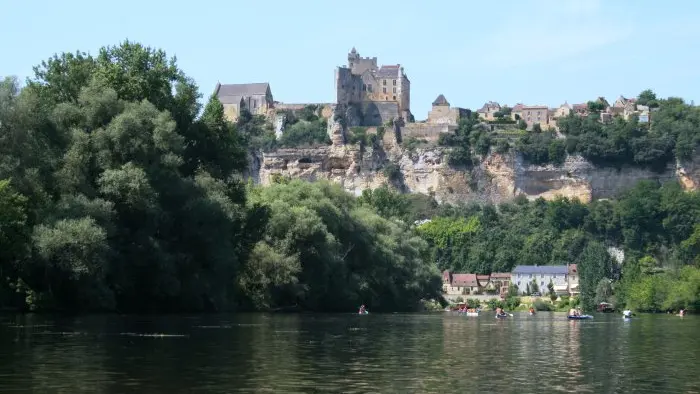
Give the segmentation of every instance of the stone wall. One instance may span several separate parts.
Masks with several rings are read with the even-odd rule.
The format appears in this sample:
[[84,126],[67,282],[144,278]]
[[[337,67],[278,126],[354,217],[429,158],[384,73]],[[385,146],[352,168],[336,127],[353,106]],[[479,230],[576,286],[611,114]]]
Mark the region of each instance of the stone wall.
[[384,125],[400,116],[399,107],[397,102],[363,102],[361,106],[363,122],[362,126],[379,126]]
[[410,138],[424,139],[430,142],[436,142],[439,138],[440,134],[447,133],[455,130],[457,126],[451,126],[447,124],[416,123],[415,123],[406,123],[400,130],[403,140]]

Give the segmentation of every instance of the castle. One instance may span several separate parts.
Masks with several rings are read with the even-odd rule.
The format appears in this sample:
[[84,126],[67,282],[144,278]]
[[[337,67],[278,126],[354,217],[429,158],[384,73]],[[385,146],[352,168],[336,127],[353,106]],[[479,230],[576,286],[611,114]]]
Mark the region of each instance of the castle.
[[[229,84],[216,84],[215,94],[224,106],[225,114],[229,120],[236,121],[240,113],[244,108],[254,114],[267,116],[273,126],[278,137],[283,134],[287,111],[299,111],[310,104],[319,109],[319,115],[335,121],[329,123],[329,135],[333,141],[337,135],[344,134],[343,128],[360,126],[373,127],[391,125],[398,135],[429,140],[436,140],[440,134],[452,131],[457,127],[460,118],[469,116],[470,110],[452,107],[442,94],[438,95],[425,121],[416,122],[410,108],[410,81],[400,64],[378,66],[377,57],[361,57],[356,49],[352,48],[347,57],[347,66],[340,66],[335,69],[335,103],[283,103],[274,101],[269,83]],[[336,124],[338,119],[343,119],[342,126]]]
[[398,119],[406,121],[412,121],[413,117],[410,110],[410,82],[401,64],[378,66],[377,58],[361,57],[354,46],[348,55],[348,65],[335,68],[335,79],[336,105],[341,108],[348,107],[355,107],[360,119],[359,123],[363,126],[380,126]]

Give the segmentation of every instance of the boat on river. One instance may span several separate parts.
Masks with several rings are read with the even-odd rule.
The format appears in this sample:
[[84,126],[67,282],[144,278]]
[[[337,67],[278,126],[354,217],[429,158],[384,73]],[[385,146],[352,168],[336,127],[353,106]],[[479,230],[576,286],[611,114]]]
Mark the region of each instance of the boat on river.
[[567,318],[571,320],[580,320],[591,319],[594,317],[590,315],[568,315]]

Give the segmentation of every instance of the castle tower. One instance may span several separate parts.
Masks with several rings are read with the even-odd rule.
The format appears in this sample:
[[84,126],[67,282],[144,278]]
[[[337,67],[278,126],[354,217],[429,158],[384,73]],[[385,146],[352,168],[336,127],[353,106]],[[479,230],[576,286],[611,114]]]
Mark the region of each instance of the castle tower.
[[353,69],[353,68],[358,62],[360,58],[360,57],[355,47],[353,47],[348,55],[348,68]]

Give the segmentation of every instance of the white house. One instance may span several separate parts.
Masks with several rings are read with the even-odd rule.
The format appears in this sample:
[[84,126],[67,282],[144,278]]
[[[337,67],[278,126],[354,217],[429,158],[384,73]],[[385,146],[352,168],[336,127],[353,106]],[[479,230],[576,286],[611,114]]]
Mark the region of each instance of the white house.
[[548,286],[551,281],[554,286],[554,291],[558,294],[569,294],[569,267],[565,265],[557,266],[528,266],[520,265],[515,267],[511,274],[511,284],[517,286],[519,294],[528,294],[528,289],[531,293],[535,283],[538,290],[543,295],[548,293]]

